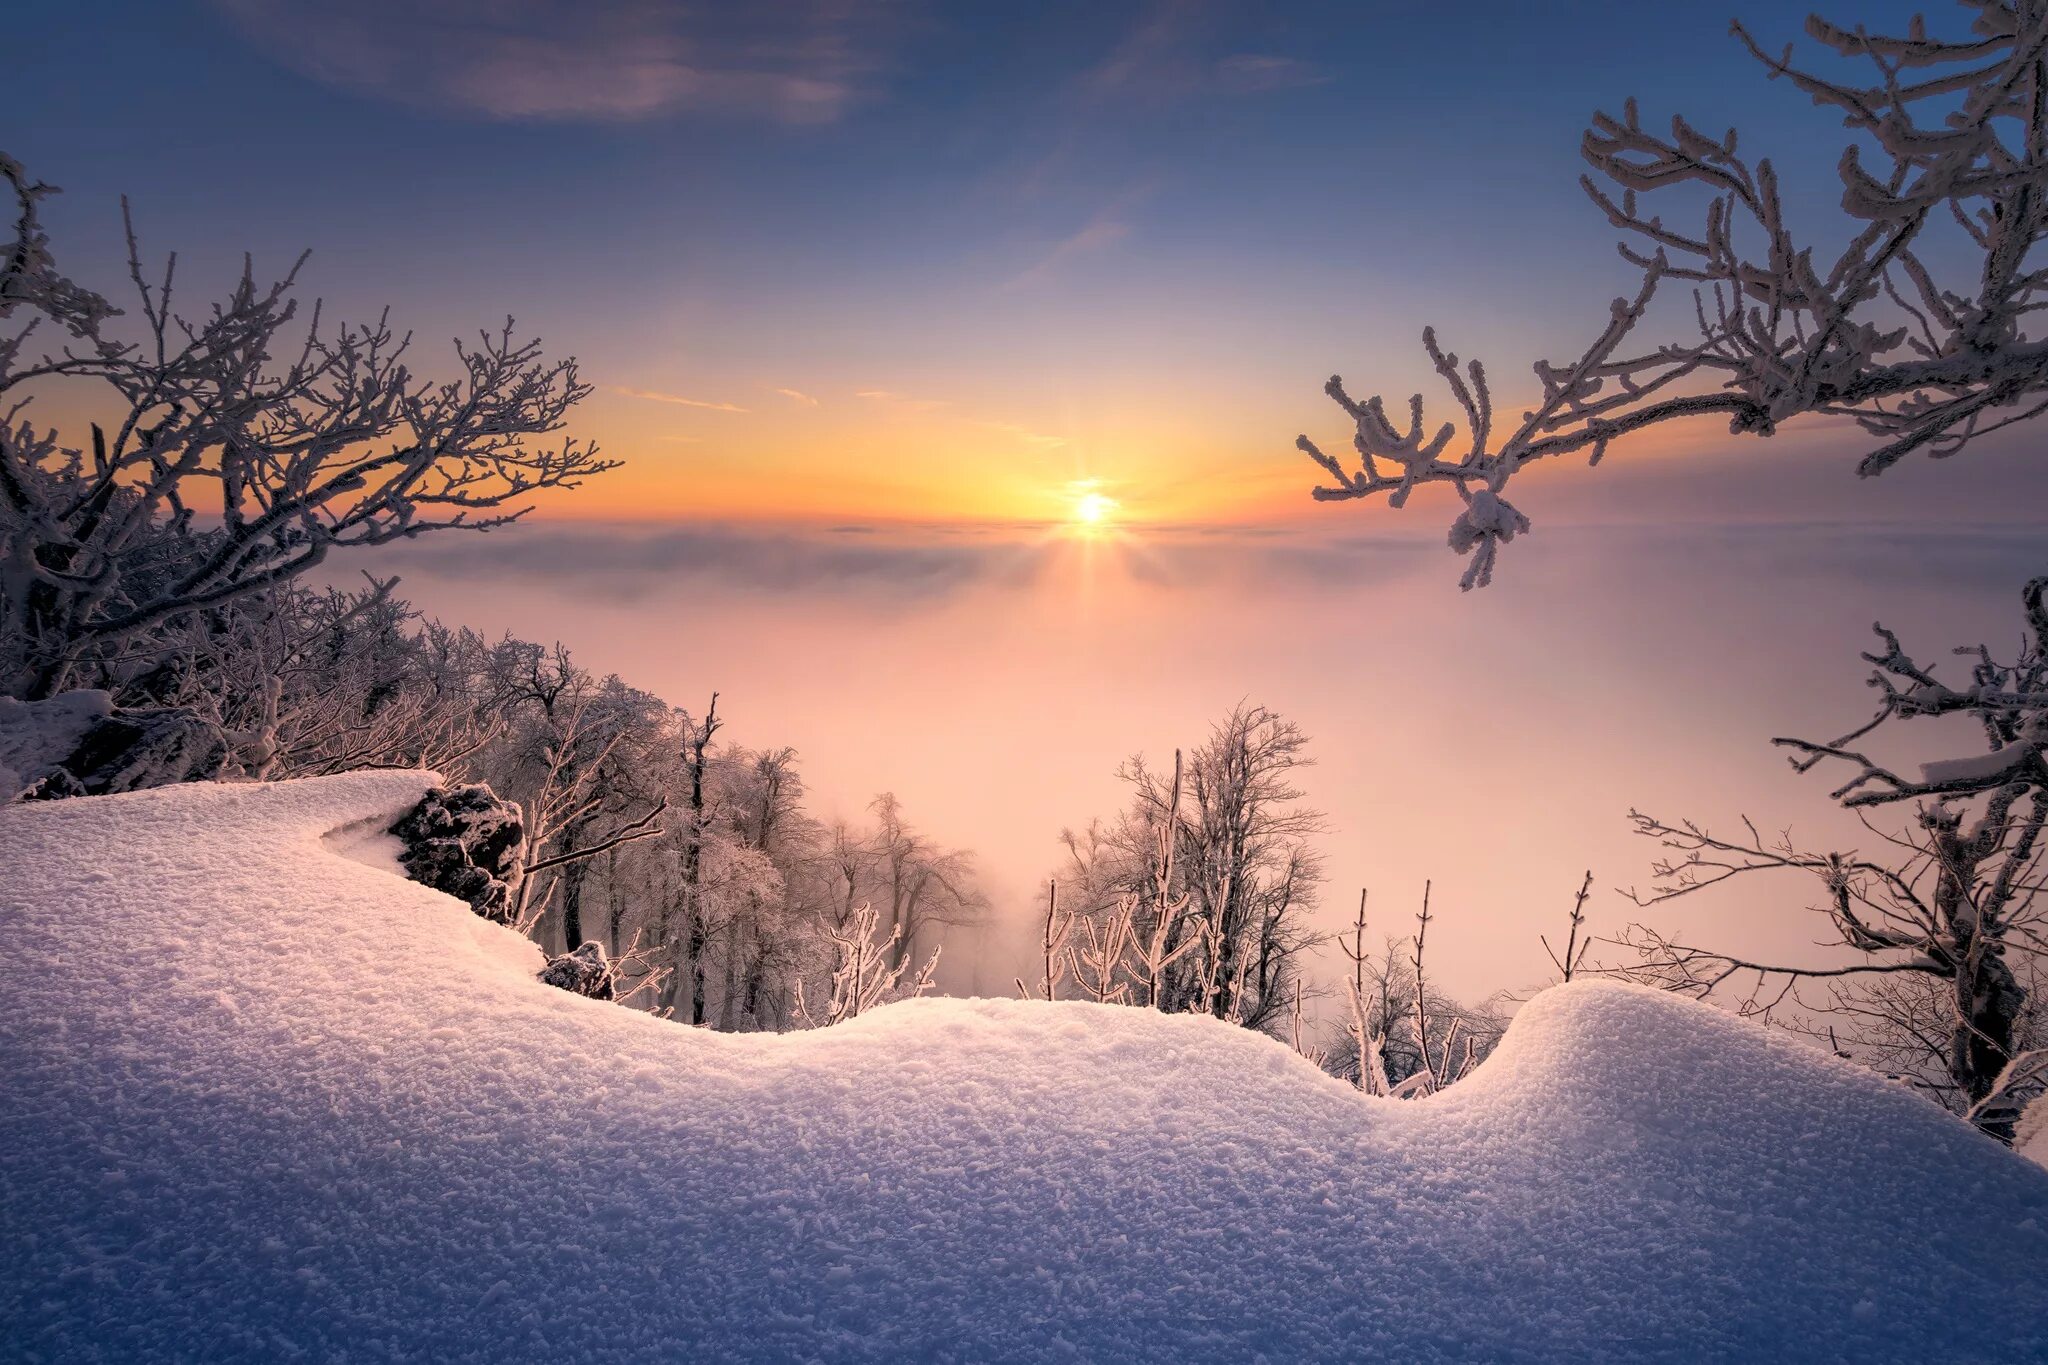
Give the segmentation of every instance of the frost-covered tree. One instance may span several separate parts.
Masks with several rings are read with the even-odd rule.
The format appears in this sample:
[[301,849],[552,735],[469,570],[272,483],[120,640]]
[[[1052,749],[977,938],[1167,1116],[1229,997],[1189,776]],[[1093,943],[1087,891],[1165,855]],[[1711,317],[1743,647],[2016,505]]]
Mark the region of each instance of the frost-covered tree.
[[898,967],[924,942],[932,940],[946,927],[974,923],[986,913],[989,902],[974,882],[974,859],[968,852],[943,847],[908,824],[895,794],[884,792],[869,804],[876,825],[870,844],[872,866],[878,883],[876,900],[884,928],[891,932],[891,967]]
[[1316,903],[1322,862],[1308,839],[1323,829],[1322,814],[1304,806],[1291,774],[1309,763],[1307,737],[1297,726],[1263,707],[1240,706],[1213,728],[1207,741],[1178,761],[1171,780],[1135,755],[1118,772],[1132,790],[1131,806],[1113,821],[1062,832],[1069,866],[1059,882],[1071,910],[1095,925],[1095,937],[1120,933],[1119,920],[1130,920],[1123,974],[1131,1001],[1170,1012],[1200,1011],[1269,1032],[1284,1026],[1299,985],[1300,956],[1316,941],[1306,922]]
[[492,690],[501,696],[507,733],[487,758],[494,787],[523,806],[533,859],[520,892],[517,920],[546,942],[571,952],[584,942],[583,899],[593,857],[624,844],[661,835],[660,820],[670,801],[663,788],[660,760],[667,738],[668,708],[658,698],[627,686],[615,676],[599,680],[575,664],[567,650],[507,639],[491,656]]
[[[16,205],[12,240],[0,248],[0,693],[39,699],[71,687],[115,684],[155,663],[167,633],[196,614],[271,590],[322,564],[335,549],[377,545],[447,528],[491,529],[521,517],[539,491],[570,486],[615,466],[585,443],[552,439],[587,392],[573,360],[551,362],[507,325],[454,348],[453,378],[430,379],[410,369],[410,339],[389,324],[325,325],[316,306],[302,327],[293,293],[299,265],[265,285],[248,262],[229,294],[192,314],[173,305],[176,257],[152,280],[130,227],[128,273],[137,312],[131,317],[58,270],[39,213],[52,189],[0,154],[0,176]],[[60,396],[67,410],[82,412],[83,431],[38,424],[36,403]]]
[[900,920],[884,939],[879,933],[880,913],[876,907],[863,903],[843,926],[828,929],[827,934],[837,953],[828,997],[815,1012],[807,1000],[801,980],[797,981],[794,1014],[808,1026],[822,1027],[844,1022],[891,999],[919,997],[931,989],[942,947],[935,947],[908,984],[902,981],[912,963],[899,950],[906,934]]
[[1914,453],[1948,458],[1980,436],[2048,411],[2048,345],[2036,318],[2048,300],[2048,269],[2036,249],[2048,232],[2048,14],[2040,0],[1961,0],[1968,30],[1949,39],[1931,35],[1919,18],[1895,36],[1809,18],[1807,35],[1842,62],[1840,71],[1793,65],[1792,50],[1772,55],[1739,23],[1733,32],[1771,78],[1787,80],[1851,130],[1838,166],[1844,221],[1830,242],[1804,234],[1788,221],[1774,164],[1739,153],[1736,132],[1714,136],[1675,116],[1666,132],[1653,129],[1630,100],[1618,116],[1596,113],[1582,141],[1587,195],[1622,236],[1620,254],[1640,272],[1632,292],[1614,300],[1595,339],[1573,360],[1535,362],[1536,400],[1517,416],[1497,409],[1487,369],[1446,351],[1428,329],[1422,343],[1463,421],[1430,425],[1419,394],[1397,418],[1382,398],[1354,399],[1336,376],[1325,387],[1351,424],[1357,460],[1352,466],[1303,435],[1297,443],[1329,477],[1313,494],[1322,501],[1383,497],[1397,507],[1421,484],[1450,484],[1464,500],[1449,543],[1471,559],[1462,586],[1489,582],[1500,546],[1531,523],[1504,495],[1520,470],[1546,459],[1579,455],[1594,463],[1631,433],[1695,418],[1719,418],[1733,435],[1769,436],[1795,417],[1851,417],[1871,439],[1857,472],[1877,476]]
[[[1879,852],[1802,850],[1786,836],[1767,839],[1747,824],[1740,838],[1718,837],[1692,821],[1673,824],[1637,814],[1638,829],[1671,851],[1657,867],[1658,882],[1641,902],[1660,903],[1759,872],[1798,871],[1818,879],[1833,945],[1850,953],[1850,960],[1808,965],[1758,961],[1637,926],[1626,939],[1639,955],[1628,971],[1697,995],[1732,994],[1742,1011],[1769,1016],[1786,1000],[1851,1020],[1846,1030],[1854,1050],[1896,1073],[1909,1076],[2008,1141],[2016,1109],[1979,1109],[2026,1051],[2046,1046],[2030,989],[2048,953],[2044,826],[2048,821],[2048,577],[2025,587],[2028,640],[2008,663],[1982,645],[1956,651],[1971,662],[1969,682],[1952,686],[1880,626],[1881,649],[1865,654],[1880,701],[1872,720],[1830,743],[1780,738],[1802,770],[1825,764],[1849,774],[1833,794],[1862,817]],[[1971,753],[1921,764],[1916,775],[1901,772],[1853,746],[1902,724],[1966,719],[1976,734]],[[1904,805],[1914,812],[1904,830],[1880,827],[1870,813]],[[1824,988],[1820,997],[1798,995],[1801,986]]]
[[[1381,398],[1354,400],[1338,377],[1326,389],[1353,425],[1354,467],[1302,436],[1297,444],[1329,476],[1316,498],[1406,500],[1418,485],[1450,484],[1465,503],[1450,531],[1451,547],[1472,557],[1462,587],[1488,583],[1501,546],[1531,524],[1503,495],[1521,469],[1548,458],[1581,455],[1594,463],[1630,433],[1705,416],[1726,420],[1730,434],[1767,436],[1797,417],[1849,417],[1869,439],[1857,472],[1877,476],[1910,456],[1954,457],[1979,437],[2048,412],[2048,344],[2035,317],[2048,303],[2048,269],[2038,248],[2048,233],[2048,5],[2038,0],[1960,0],[1968,27],[1943,38],[1918,18],[1892,35],[1810,17],[1806,33],[1838,62],[1826,71],[1765,50],[1740,23],[1733,32],[1771,78],[1787,80],[1850,130],[1837,170],[1844,222],[1828,245],[1788,222],[1776,167],[1739,152],[1734,130],[1717,137],[1674,117],[1666,134],[1647,126],[1633,100],[1618,115],[1596,114],[1583,140],[1588,196],[1623,237],[1620,253],[1640,274],[1575,360],[1535,362],[1538,400],[1515,420],[1496,414],[1488,373],[1424,336],[1424,348],[1464,420],[1429,426],[1420,395],[1397,422]],[[1755,972],[1763,981],[1746,1006],[1761,1010],[1800,979],[1866,982],[1833,992],[1833,1004],[1878,1021],[1868,1050],[1894,1057],[1917,1039],[1940,1063],[1937,1087],[1991,1131],[2009,1137],[2013,1110],[1999,1077],[2024,1064],[2025,973],[2011,959],[2039,948],[2033,925],[2048,746],[2047,579],[2026,586],[2029,644],[2011,664],[1976,646],[1970,685],[1950,687],[1880,628],[1883,650],[1868,656],[1882,700],[1874,720],[1831,743],[1789,740],[1797,766],[1847,765],[1835,796],[1853,810],[1911,801],[1914,820],[1883,857],[1803,851],[1784,841],[1718,839],[1696,824],[1640,819],[1643,830],[1674,845],[1652,899],[1686,894],[1738,873],[1793,867],[1820,876],[1838,945],[1856,960],[1812,971],[1755,962],[1638,931],[1639,971],[1696,994]],[[1851,745],[1890,721],[1967,716],[1984,737],[1975,752],[1907,774]]]
[[113,690],[113,701],[124,706],[169,706],[202,718],[226,737],[238,775],[263,780],[334,773],[369,767],[426,767],[463,780],[476,756],[503,733],[510,719],[512,698],[491,661],[495,649],[475,633],[424,619],[393,592],[396,580],[372,581],[364,589],[314,589],[293,583],[187,615],[162,631],[152,667]]

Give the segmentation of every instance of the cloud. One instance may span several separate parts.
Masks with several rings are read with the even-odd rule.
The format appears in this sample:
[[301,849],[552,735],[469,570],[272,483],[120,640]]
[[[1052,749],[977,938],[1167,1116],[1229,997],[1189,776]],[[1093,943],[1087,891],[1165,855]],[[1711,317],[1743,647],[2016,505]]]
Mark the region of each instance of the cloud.
[[746,413],[749,409],[729,403],[695,399],[657,391],[644,390],[618,385],[610,386],[610,391],[620,395],[644,400],[723,412]]
[[1157,0],[1103,60],[1080,75],[1075,88],[1083,100],[1136,99],[1165,103],[1207,95],[1253,95],[1323,84],[1330,77],[1313,63],[1283,55],[1243,52],[1215,58],[1220,13],[1192,0]]
[[805,407],[817,407],[819,402],[817,398],[792,388],[774,388],[773,392]]
[[850,7],[833,0],[765,0],[744,6],[681,6],[644,0],[387,0],[211,0],[252,43],[293,69],[328,84],[400,103],[443,107],[497,119],[617,122],[694,112],[763,118],[789,125],[833,122],[867,94],[881,67],[880,51],[890,7]]
[[949,405],[946,400],[920,399],[895,391],[877,388],[857,391],[855,396],[864,400],[880,404],[909,413],[922,413],[934,411]]
[[822,593],[915,600],[937,597],[995,577],[1020,557],[1017,543],[994,538],[891,535],[862,524],[825,529],[692,524],[654,529],[629,524],[581,523],[520,527],[514,532],[419,543],[396,552],[391,560],[401,571],[453,581],[510,582],[529,579],[558,591],[629,600],[667,589],[682,577],[712,582],[728,590],[763,594]]
[[1126,239],[1132,231],[1130,224],[1106,212],[1096,216],[1075,232],[1057,242],[1034,262],[1002,283],[1001,289],[1014,290],[1041,283],[1055,276],[1072,261],[1097,253]]

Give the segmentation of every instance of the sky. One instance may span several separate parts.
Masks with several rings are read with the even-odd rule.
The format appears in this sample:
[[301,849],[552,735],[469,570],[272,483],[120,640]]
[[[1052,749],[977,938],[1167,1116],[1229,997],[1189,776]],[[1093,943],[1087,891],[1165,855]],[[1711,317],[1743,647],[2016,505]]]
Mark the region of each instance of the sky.
[[[1119,759],[1188,744],[1240,699],[1276,707],[1316,737],[1310,795],[1328,815],[1333,925],[1367,882],[1397,907],[1438,878],[1448,979],[1473,992],[1542,974],[1532,937],[1594,864],[1603,888],[1644,881],[1649,855],[1626,837],[1627,808],[1829,826],[1823,787],[1787,775],[1771,735],[1844,731],[1868,710],[1856,655],[1872,617],[1920,628],[1932,648],[2016,636],[2016,586],[2041,561],[2047,486],[2023,437],[1857,482],[1855,431],[1820,423],[1737,447],[1713,424],[1641,437],[1602,467],[1527,474],[1516,502],[1538,522],[1486,592],[1459,595],[1443,500],[1422,494],[1408,511],[1313,504],[1297,433],[1343,444],[1326,377],[1399,398],[1430,385],[1421,328],[1488,362],[1508,404],[1535,356],[1575,354],[1633,276],[1576,184],[1586,116],[1636,94],[1652,120],[1676,111],[1777,158],[1795,223],[1831,227],[1841,130],[1782,83],[1769,83],[1726,33],[1732,9],[1770,46],[1798,37],[1793,7],[1753,4],[1092,3],[1087,5],[492,3],[487,0],[163,0],[35,8],[10,20],[11,78],[0,90],[0,146],[65,191],[46,211],[64,265],[107,291],[119,285],[121,194],[151,252],[177,249],[189,298],[228,278],[247,250],[270,272],[310,249],[304,290],[344,317],[391,307],[430,371],[449,337],[514,316],[594,385],[572,428],[627,463],[504,534],[419,545],[391,558],[416,602],[450,619],[567,643],[583,662],[686,705],[719,688],[739,742],[796,744],[822,801],[849,810],[892,788],[936,835],[977,850],[1005,911],[1022,917],[1067,825],[1114,809]],[[1729,907],[1748,932],[1801,942],[1790,899]],[[1909,9],[1859,5],[1874,26]]]

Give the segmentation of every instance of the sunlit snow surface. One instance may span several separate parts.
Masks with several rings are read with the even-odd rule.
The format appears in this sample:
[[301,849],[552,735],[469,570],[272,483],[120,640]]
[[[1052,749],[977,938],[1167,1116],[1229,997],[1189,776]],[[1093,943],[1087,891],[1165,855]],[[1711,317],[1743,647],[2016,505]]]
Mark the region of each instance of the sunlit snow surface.
[[0,1254],[0,1356],[24,1359],[744,1359],[1172,1360],[1729,1358],[2023,1360],[2048,1354],[2048,1174],[1884,1081],[1705,1008],[1612,984],[1554,990],[1526,1006],[1494,1059],[1443,1097],[1415,1104],[1362,1099],[1272,1042],[1215,1022],[1077,1004],[935,1001],[898,1005],[829,1032],[773,1037],[704,1033],[542,987],[531,946],[391,872],[376,842],[328,833],[398,813],[423,789],[420,774],[374,773],[271,786],[187,787],[0,811]]

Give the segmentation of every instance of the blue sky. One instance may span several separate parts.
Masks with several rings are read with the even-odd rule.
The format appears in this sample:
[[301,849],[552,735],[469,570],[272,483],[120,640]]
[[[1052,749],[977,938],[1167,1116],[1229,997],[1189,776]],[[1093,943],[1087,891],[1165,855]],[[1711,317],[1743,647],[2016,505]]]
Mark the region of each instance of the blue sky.
[[[274,266],[311,247],[309,287],[349,314],[393,303],[399,321],[435,338],[515,313],[602,386],[588,420],[687,516],[693,476],[728,510],[748,469],[786,487],[844,448],[873,465],[905,450],[905,478],[844,496],[862,515],[895,498],[915,517],[942,448],[970,464],[1041,458],[1035,478],[1104,477],[1169,506],[1172,481],[1212,481],[1211,517],[1240,479],[1259,505],[1302,480],[1291,436],[1323,415],[1320,381],[1335,369],[1404,392],[1427,378],[1415,338],[1434,321],[1452,345],[1519,376],[1536,352],[1574,350],[1629,274],[1578,187],[1577,139],[1588,113],[1639,93],[1653,119],[1675,109],[1819,175],[1800,213],[1827,213],[1842,133],[1787,86],[1770,84],[1727,35],[1727,4],[1227,4],[671,6],[430,0],[329,6],[303,0],[34,7],[11,24],[24,53],[0,98],[5,147],[68,194],[50,209],[65,261],[93,282],[115,283],[119,193],[133,197],[148,246],[180,249],[192,279],[214,281],[247,249]],[[784,391],[843,400],[806,429],[719,418]],[[962,434],[1011,428],[1059,440],[1068,463]],[[1747,6],[1765,42],[1796,37],[1783,6]],[[617,389],[713,404],[649,409]],[[959,423],[914,434],[908,417],[943,410]],[[883,427],[860,393],[901,397]]]

